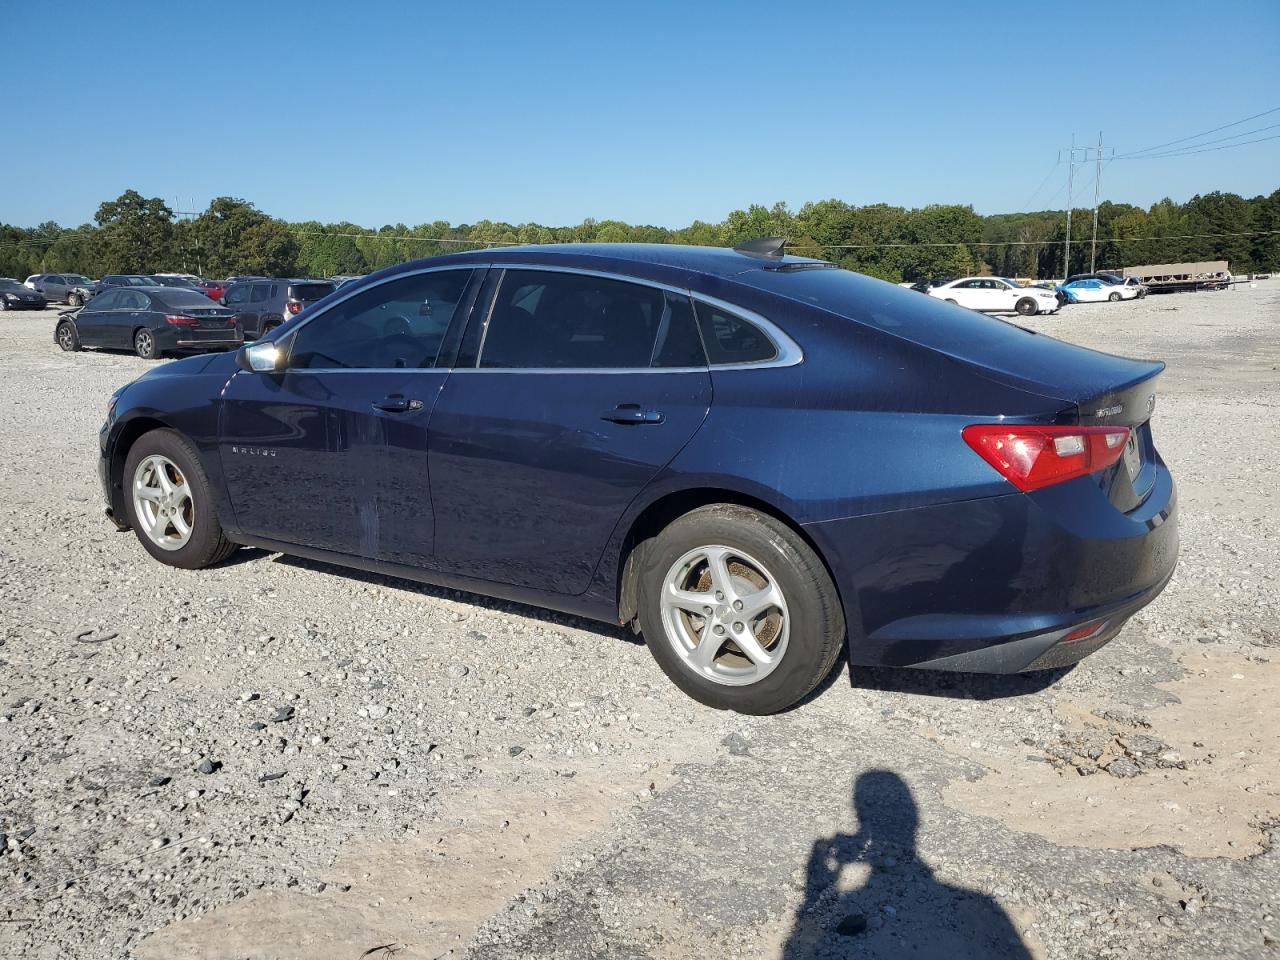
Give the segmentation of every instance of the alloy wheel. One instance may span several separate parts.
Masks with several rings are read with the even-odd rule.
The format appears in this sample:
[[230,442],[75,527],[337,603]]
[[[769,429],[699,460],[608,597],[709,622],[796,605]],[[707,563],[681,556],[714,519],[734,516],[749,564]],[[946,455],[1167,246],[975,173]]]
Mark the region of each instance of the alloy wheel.
[[764,679],[778,666],[786,652],[789,636],[790,619],[785,598],[778,582],[765,565],[742,550],[721,545],[707,545],[689,551],[674,562],[664,578],[661,600],[665,637],[686,666],[697,675],[717,683],[734,686],[752,685]]
[[166,550],[179,550],[190,541],[195,518],[195,505],[190,488],[181,470],[167,457],[157,454],[142,459],[135,471],[132,488],[134,512],[143,531],[152,542]]
[[57,335],[59,346],[65,351],[72,351],[74,343],[72,332],[68,324],[64,323],[58,329]]

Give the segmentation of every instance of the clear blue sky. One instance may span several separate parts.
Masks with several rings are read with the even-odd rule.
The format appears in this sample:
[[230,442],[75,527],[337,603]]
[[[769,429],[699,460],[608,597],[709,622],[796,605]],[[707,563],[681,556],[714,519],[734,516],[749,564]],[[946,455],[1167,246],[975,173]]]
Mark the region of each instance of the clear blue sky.
[[[45,2],[33,6],[0,0],[6,38],[1,87],[11,120],[0,155],[0,223],[87,222],[100,202],[129,188],[202,209],[214,195],[242,196],[276,217],[367,224],[494,220],[565,225],[589,217],[677,227],[751,204],[838,198],[857,204],[972,203],[980,214],[1023,209],[1072,134],[1134,151],[1280,106],[1280,3],[873,3],[621,2],[555,3],[303,2]],[[1172,159],[1114,163],[1103,174],[1104,198],[1141,204],[1219,189],[1254,195],[1280,187],[1280,139],[1241,148]],[[1031,207],[1063,207],[1066,168],[1058,168]],[[1279,112],[1215,137],[1280,121]]]

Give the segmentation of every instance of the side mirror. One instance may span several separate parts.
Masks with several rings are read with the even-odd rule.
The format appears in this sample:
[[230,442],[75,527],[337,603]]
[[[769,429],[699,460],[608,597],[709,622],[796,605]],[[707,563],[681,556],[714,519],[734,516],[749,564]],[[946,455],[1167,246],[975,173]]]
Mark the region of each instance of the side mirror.
[[240,348],[236,356],[236,365],[245,371],[259,373],[275,373],[283,370],[285,358],[285,353],[273,342],[262,342],[246,345]]

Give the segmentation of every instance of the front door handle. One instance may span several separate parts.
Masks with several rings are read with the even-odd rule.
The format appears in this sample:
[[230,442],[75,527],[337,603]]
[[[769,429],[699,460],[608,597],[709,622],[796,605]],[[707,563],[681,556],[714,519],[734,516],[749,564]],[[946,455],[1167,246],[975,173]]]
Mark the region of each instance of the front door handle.
[[641,409],[638,404],[619,404],[613,409],[601,415],[601,419],[610,422],[629,425],[648,424],[661,424],[664,420],[664,415],[659,411]]
[[374,408],[387,412],[397,413],[417,411],[423,409],[423,401],[415,399],[410,399],[398,394],[394,394],[373,403]]

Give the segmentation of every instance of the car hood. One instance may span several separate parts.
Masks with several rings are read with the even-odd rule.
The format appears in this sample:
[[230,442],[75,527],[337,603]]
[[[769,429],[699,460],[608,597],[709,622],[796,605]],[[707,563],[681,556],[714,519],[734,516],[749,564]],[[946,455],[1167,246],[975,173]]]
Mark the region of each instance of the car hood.
[[235,352],[225,353],[202,354],[174,360],[152,367],[133,382],[170,377],[194,376],[221,373],[224,366],[228,379],[236,369]]

